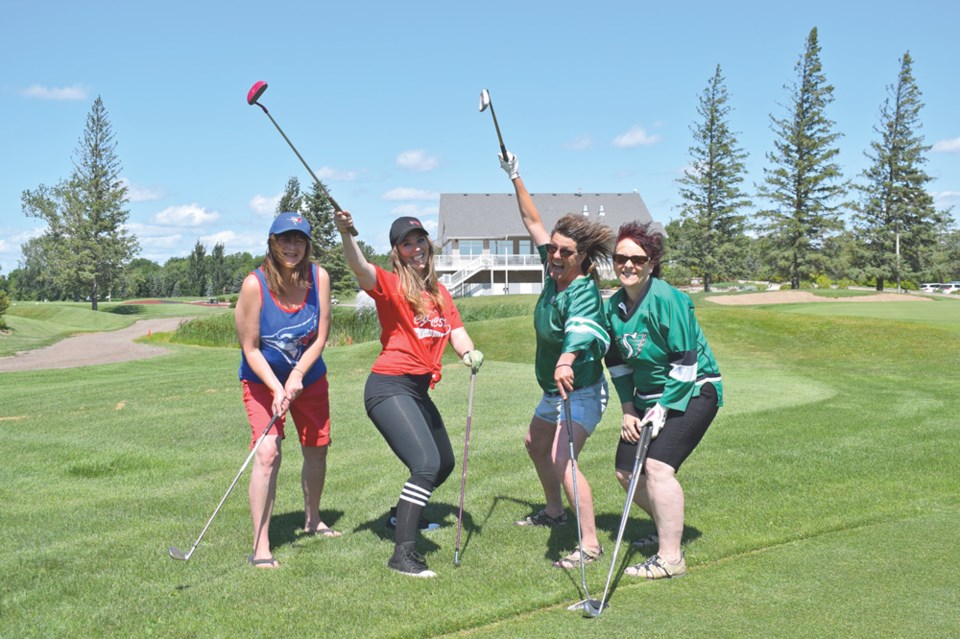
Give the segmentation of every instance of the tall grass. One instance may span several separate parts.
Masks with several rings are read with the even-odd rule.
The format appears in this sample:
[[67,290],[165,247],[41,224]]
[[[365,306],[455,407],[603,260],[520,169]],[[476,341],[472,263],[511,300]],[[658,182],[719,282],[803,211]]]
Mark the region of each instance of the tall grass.
[[[155,341],[171,341],[176,343],[203,346],[232,347],[238,346],[233,314],[230,312],[196,319],[183,323],[170,339],[158,335]],[[380,325],[375,311],[344,306],[333,307],[328,346],[341,346],[378,340],[380,336]],[[455,301],[464,323],[472,323],[486,320],[527,316],[531,313],[536,301],[535,296],[518,296],[509,300],[486,298],[459,299]]]

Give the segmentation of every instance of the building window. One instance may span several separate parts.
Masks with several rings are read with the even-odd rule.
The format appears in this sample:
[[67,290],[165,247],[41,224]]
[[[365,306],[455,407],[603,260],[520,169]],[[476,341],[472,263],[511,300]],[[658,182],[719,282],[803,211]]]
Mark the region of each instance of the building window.
[[494,255],[513,255],[513,242],[510,240],[494,240],[490,242],[491,247],[490,252]]
[[533,245],[531,240],[519,240],[518,245],[518,255],[530,255],[535,254],[535,248]]
[[478,257],[482,255],[483,251],[483,244],[482,240],[461,240],[459,243],[460,252],[461,256]]

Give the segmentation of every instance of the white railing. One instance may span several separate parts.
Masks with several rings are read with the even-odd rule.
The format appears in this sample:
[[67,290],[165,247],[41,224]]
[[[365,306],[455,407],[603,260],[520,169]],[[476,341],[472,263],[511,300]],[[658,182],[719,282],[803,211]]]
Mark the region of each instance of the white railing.
[[541,268],[540,255],[525,254],[527,255],[440,255],[435,258],[435,268],[442,270],[464,270],[470,268],[479,263],[480,268],[498,267],[502,268],[512,266]]

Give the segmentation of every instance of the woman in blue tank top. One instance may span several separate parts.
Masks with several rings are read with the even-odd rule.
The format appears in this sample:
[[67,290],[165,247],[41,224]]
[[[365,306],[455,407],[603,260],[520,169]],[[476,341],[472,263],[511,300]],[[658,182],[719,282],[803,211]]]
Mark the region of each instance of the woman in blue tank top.
[[322,356],[329,330],[331,313],[329,275],[311,259],[310,223],[299,214],[287,212],[277,216],[269,232],[267,253],[261,266],[244,279],[234,316],[242,353],[239,376],[242,383],[244,401],[251,427],[251,449],[275,415],[281,415],[256,452],[249,488],[249,497],[253,528],[253,551],[247,560],[256,567],[269,568],[280,566],[271,553],[268,533],[275,497],[286,413],[292,414],[303,454],[302,481],[305,509],[304,533],[330,537],[341,536],[320,520],[319,503],[325,480],[327,447],[330,441],[329,399],[326,369]]

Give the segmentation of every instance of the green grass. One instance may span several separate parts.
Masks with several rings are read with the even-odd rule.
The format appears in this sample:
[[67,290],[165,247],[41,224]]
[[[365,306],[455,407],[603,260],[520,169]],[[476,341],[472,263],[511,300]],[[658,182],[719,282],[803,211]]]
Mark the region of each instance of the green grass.
[[[460,467],[435,493],[427,512],[446,526],[420,540],[436,580],[411,580],[386,571],[392,540],[381,524],[406,474],[367,418],[360,397],[378,342],[328,349],[333,423],[328,480],[321,508],[326,521],[347,533],[340,540],[304,539],[295,533],[303,518],[297,447],[288,441],[271,533],[280,571],[257,571],[244,564],[251,536],[244,477],[188,563],[167,558],[166,546],[190,547],[245,458],[249,435],[236,378],[236,350],[173,345],[170,356],[82,369],[0,374],[0,421],[8,460],[1,468],[0,637],[228,637],[276,634],[291,637],[554,637],[573,632],[577,637],[956,637],[960,510],[958,477],[960,382],[951,372],[960,356],[960,340],[948,321],[938,322],[927,304],[905,304],[897,319],[846,316],[848,304],[822,304],[843,316],[812,315],[781,307],[725,307],[698,301],[698,314],[724,373],[727,404],[680,475],[688,497],[685,540],[690,576],[663,584],[616,580],[610,608],[597,620],[584,620],[564,608],[579,599],[579,574],[552,569],[548,562],[576,544],[576,529],[521,530],[510,523],[541,505],[542,495],[521,441],[538,394],[533,378],[530,316],[474,321],[467,328],[488,359],[476,380],[461,568],[453,568]],[[610,557],[624,499],[612,470],[620,413],[613,405],[580,458],[593,487],[601,536]],[[433,394],[461,458],[466,414],[467,370],[452,358]],[[600,596],[609,564],[603,560],[586,571],[592,596]],[[649,533],[652,524],[634,508],[626,539]],[[642,559],[626,545],[619,563]]]

